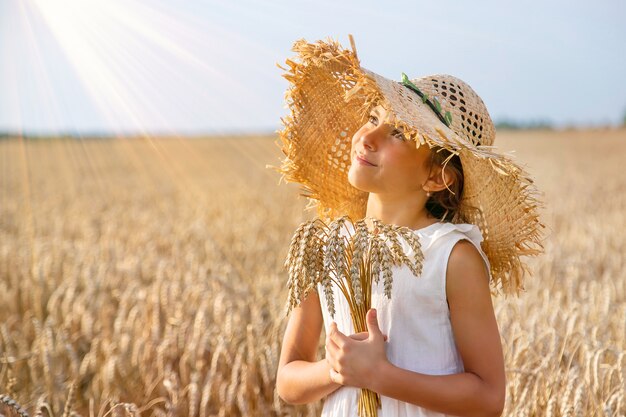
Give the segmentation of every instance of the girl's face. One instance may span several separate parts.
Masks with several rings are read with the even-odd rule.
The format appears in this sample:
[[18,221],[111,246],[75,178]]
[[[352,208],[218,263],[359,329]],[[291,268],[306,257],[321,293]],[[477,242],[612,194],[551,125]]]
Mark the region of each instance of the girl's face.
[[401,132],[394,129],[393,124],[389,124],[388,113],[380,104],[371,110],[368,120],[352,137],[351,164],[348,174],[348,179],[351,185],[363,191],[373,193],[407,195],[421,192],[425,194],[424,185],[428,180],[430,164],[431,152],[427,145],[416,147],[416,142],[405,138]]

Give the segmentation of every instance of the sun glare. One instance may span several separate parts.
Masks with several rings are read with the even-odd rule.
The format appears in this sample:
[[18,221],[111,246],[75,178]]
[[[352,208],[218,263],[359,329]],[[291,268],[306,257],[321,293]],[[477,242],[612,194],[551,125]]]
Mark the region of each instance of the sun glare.
[[[28,28],[32,33],[25,48],[18,50],[23,59],[35,63],[42,60],[42,38],[47,36],[56,46],[80,83],[84,92],[97,107],[98,112],[106,121],[107,129],[114,131],[132,130],[139,133],[148,130],[173,131],[170,121],[179,113],[197,119],[209,118],[236,123],[234,115],[225,113],[225,108],[233,108],[241,97],[261,105],[262,99],[252,91],[231,70],[241,58],[225,40],[229,37],[236,40],[237,35],[228,32],[211,22],[203,22],[163,2],[132,0],[26,0],[19,2],[18,10],[23,31]],[[30,69],[40,79],[36,83],[48,89],[59,88],[44,84],[51,83],[47,75],[53,68],[47,68],[42,76],[42,69]],[[19,100],[20,91],[15,93]]]

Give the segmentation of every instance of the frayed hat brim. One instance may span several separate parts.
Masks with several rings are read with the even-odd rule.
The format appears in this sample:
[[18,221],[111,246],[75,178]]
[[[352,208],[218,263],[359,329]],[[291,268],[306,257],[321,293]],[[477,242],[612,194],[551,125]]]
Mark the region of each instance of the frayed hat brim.
[[291,83],[285,95],[290,113],[282,119],[283,127],[279,132],[279,145],[285,157],[280,167],[273,167],[285,181],[300,184],[301,194],[309,199],[309,208],[315,208],[319,217],[328,222],[345,214],[356,220],[365,216],[368,193],[355,188],[348,181],[347,175],[351,162],[350,157],[352,136],[366,121],[372,107],[381,104],[393,115],[393,123],[402,128],[406,137],[420,144],[444,148],[460,158],[464,174],[464,186],[458,218],[454,221],[476,224],[484,236],[482,248],[489,259],[491,276],[495,291],[516,295],[522,288],[528,269],[520,257],[536,255],[542,252],[543,226],[539,219],[538,210],[542,205],[539,193],[529,175],[512,157],[499,152],[491,145],[478,145],[471,140],[473,136],[461,135],[442,123],[437,116],[406,87],[361,67],[355,51],[342,48],[338,42],[330,40],[311,43],[301,40],[294,43],[293,49],[298,57],[286,61],[284,77]]

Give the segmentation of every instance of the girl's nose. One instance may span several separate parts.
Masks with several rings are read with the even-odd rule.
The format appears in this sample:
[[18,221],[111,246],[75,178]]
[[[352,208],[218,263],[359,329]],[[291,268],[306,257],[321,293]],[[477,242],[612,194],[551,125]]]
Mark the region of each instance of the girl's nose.
[[381,137],[383,133],[379,127],[364,131],[361,135],[361,139],[363,146],[371,150],[375,149],[379,144]]

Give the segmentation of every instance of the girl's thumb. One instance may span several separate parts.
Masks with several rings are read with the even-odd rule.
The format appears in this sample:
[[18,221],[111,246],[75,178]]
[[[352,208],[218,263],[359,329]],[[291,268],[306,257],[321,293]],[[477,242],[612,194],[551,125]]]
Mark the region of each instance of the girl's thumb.
[[383,337],[382,333],[379,327],[377,319],[377,314],[376,309],[372,308],[368,312],[366,318],[366,322],[369,333],[371,337]]

